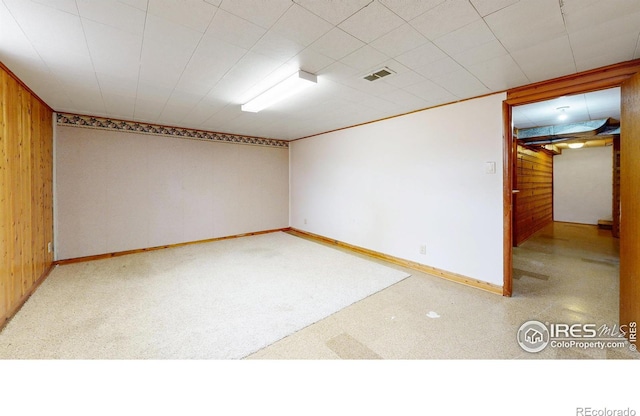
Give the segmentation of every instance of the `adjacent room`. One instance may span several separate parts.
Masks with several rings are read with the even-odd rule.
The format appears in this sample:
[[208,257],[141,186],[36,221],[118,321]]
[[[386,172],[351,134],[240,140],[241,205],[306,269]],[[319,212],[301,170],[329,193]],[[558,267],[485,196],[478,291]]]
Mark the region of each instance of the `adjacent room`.
[[422,359],[639,358],[633,332],[608,333],[612,345],[603,349],[554,348],[524,334],[528,322],[627,327],[640,319],[638,166],[640,135],[640,3],[628,1],[452,0],[421,1],[351,0],[341,2],[302,0],[108,0],[1,0],[0,5],[0,226],[0,359]]

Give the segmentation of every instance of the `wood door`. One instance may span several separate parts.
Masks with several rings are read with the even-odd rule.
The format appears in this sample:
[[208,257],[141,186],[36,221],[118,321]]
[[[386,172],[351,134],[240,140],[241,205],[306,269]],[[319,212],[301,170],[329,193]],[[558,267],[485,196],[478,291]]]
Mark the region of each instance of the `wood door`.
[[621,211],[620,226],[620,325],[626,325],[632,322],[640,323],[640,177],[640,74],[639,72],[622,83],[621,92],[620,180],[620,207]]

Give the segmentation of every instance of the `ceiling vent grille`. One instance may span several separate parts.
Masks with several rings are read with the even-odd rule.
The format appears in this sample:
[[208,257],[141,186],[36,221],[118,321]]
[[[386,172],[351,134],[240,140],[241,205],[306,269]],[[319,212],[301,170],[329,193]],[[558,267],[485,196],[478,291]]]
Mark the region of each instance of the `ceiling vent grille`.
[[369,81],[374,81],[392,74],[395,73],[395,72],[387,67],[385,67],[364,77],[364,79],[368,80]]

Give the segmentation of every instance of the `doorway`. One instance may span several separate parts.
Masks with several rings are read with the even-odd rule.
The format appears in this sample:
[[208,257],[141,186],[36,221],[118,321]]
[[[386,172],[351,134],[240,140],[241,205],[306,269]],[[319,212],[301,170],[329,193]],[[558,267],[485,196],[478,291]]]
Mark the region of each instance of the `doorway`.
[[[513,228],[512,223],[513,217],[514,187],[515,170],[514,165],[517,149],[513,134],[513,110],[516,106],[544,101],[570,95],[587,93],[621,86],[625,81],[640,78],[640,60],[636,60],[514,89],[507,92],[507,98],[503,104],[504,135],[503,160],[504,186],[503,190],[504,218],[504,276],[503,295],[511,297],[513,289]],[[621,242],[620,314],[620,324],[640,320],[640,296],[638,285],[633,257],[640,249],[640,241],[624,232],[624,221],[620,236]],[[621,203],[624,208],[626,223],[631,224],[631,232],[634,223],[640,223],[636,215],[640,215],[637,202],[632,199],[630,186],[621,186]],[[636,125],[631,120],[640,110],[635,108],[631,111],[625,109],[635,102],[625,95],[625,88],[627,96],[640,93],[640,86],[637,86],[638,92],[628,86],[623,88],[621,125],[625,124],[625,113],[630,125]],[[628,163],[625,168],[630,181],[640,176],[640,166],[636,163]],[[633,82],[632,86],[640,85],[639,82]],[[620,154],[625,154],[623,146]],[[624,200],[630,201],[625,205]]]

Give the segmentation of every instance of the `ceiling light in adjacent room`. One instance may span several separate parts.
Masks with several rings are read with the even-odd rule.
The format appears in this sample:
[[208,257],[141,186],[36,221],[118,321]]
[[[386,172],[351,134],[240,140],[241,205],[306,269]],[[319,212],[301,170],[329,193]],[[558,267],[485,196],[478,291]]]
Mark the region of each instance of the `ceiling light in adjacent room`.
[[560,113],[558,116],[558,120],[563,121],[567,119],[568,117],[566,110],[570,108],[569,106],[562,106],[564,107],[559,107],[555,109],[558,111],[560,111]]
[[569,148],[574,149],[582,148],[583,147],[585,143],[583,142],[577,142],[575,143],[569,143],[568,146]]
[[317,76],[313,74],[300,70],[257,96],[241,106],[242,111],[251,112],[258,112],[265,108],[293,95],[314,84],[317,83]]

